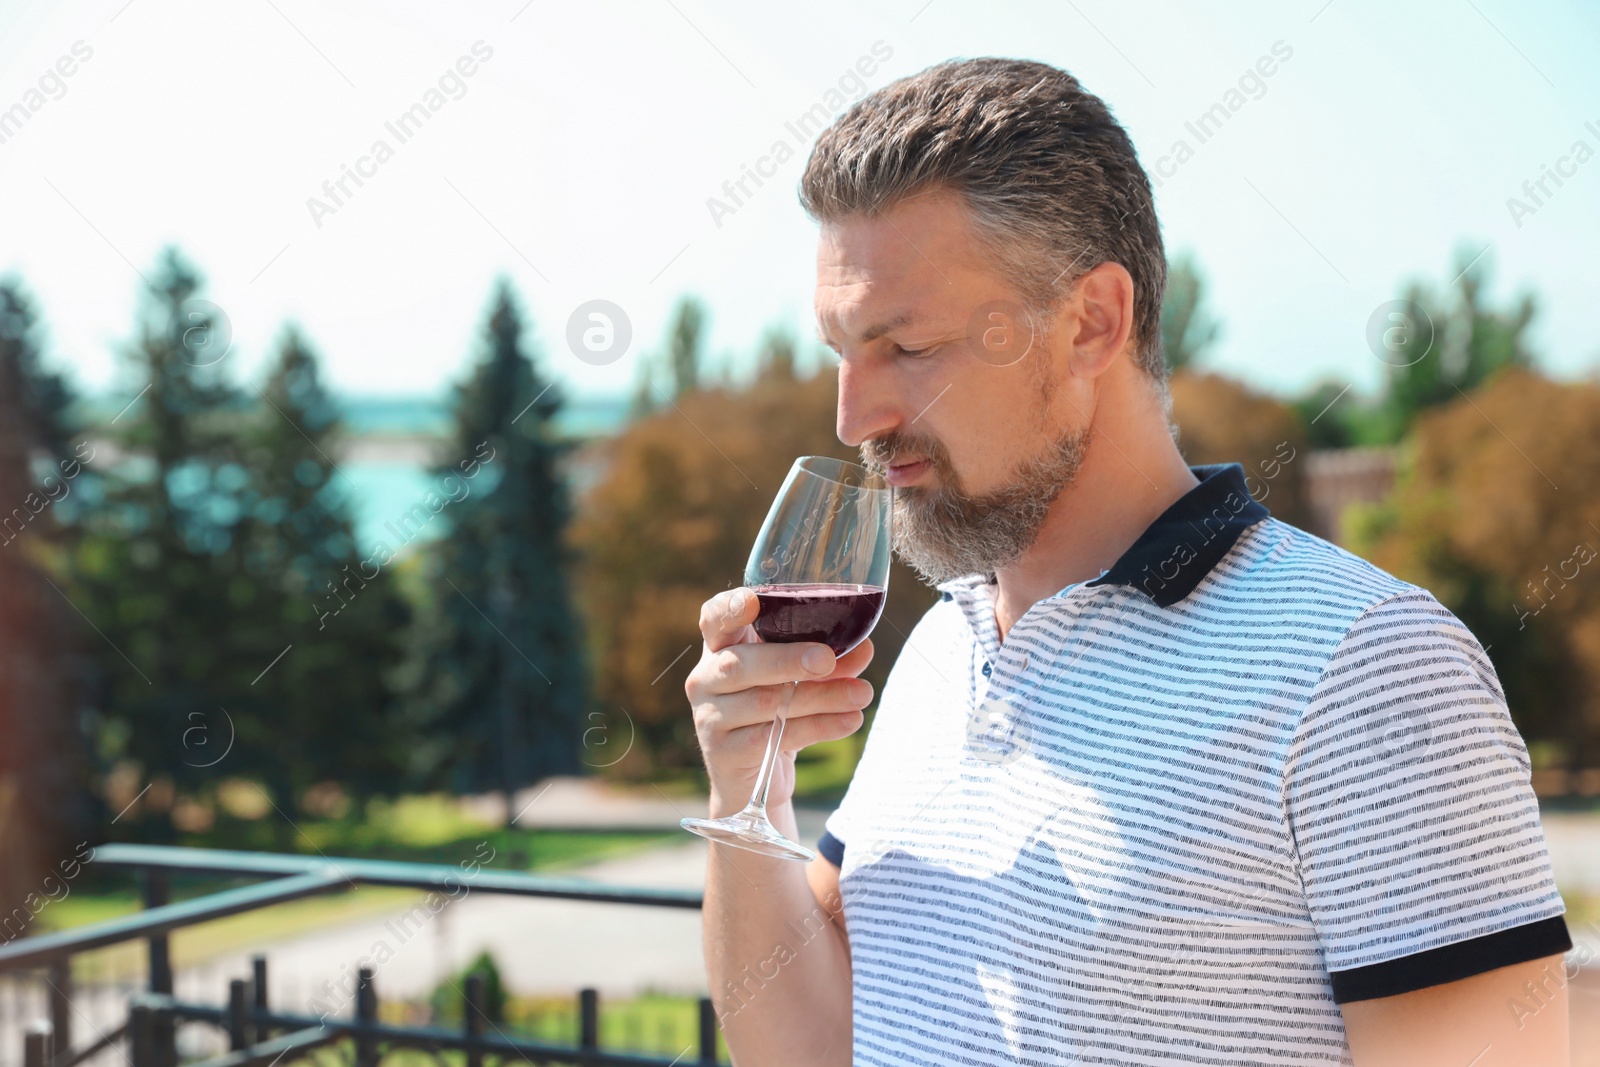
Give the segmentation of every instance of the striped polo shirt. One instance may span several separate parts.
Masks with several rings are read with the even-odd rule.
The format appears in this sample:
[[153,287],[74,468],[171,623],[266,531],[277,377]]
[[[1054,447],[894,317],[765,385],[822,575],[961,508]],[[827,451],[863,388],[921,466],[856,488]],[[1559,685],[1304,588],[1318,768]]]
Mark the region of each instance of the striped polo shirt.
[[1339,1003],[1399,994],[1572,948],[1548,858],[1525,750],[1492,665],[1472,633],[1429,593],[1275,517],[1249,493],[1239,463],[1191,467],[1200,482],[1155,520],[1110,570],[1034,604],[1000,643],[987,575],[947,582],[892,667],[853,780],[818,845],[838,867],[853,968],[856,1065],[967,1064],[1350,1064]]

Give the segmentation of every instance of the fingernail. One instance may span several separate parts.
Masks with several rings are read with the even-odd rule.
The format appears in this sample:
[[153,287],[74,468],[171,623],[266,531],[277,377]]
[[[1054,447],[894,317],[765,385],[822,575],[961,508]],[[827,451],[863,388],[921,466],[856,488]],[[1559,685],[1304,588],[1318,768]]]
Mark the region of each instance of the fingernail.
[[851,686],[851,693],[852,699],[863,707],[870,702],[873,692],[871,684],[863,680],[856,679]]
[[802,658],[802,665],[813,674],[826,674],[832,669],[834,659],[830,651],[826,648],[818,646],[808,650]]
[[746,605],[745,594],[742,590],[737,590],[731,595],[729,603],[729,614],[737,616],[743,613]]

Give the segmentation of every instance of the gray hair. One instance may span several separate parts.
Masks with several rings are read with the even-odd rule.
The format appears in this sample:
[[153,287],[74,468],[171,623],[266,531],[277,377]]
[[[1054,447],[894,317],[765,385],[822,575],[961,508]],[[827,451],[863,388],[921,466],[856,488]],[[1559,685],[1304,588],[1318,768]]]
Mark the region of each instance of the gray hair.
[[1108,260],[1122,265],[1133,278],[1136,364],[1152,378],[1165,401],[1165,371],[1159,327],[1167,264],[1149,180],[1127,135],[1104,102],[1063,70],[1038,62],[986,58],[948,61],[896,81],[857,102],[818,137],[800,183],[802,207],[819,223],[880,211],[916,193],[944,186],[961,194],[970,208],[981,245],[1046,329],[1055,309],[1085,272]]

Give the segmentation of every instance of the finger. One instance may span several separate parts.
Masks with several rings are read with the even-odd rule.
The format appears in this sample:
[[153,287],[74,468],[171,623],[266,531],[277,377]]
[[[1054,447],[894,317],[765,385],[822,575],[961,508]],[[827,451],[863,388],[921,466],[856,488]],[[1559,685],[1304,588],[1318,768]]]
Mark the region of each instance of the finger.
[[856,677],[870,664],[875,650],[870,639],[864,639],[861,644],[838,659],[836,665],[829,678],[843,678]]
[[834,672],[837,661],[828,645],[810,642],[784,644],[750,642],[729,645],[717,651],[708,651],[702,666],[703,695],[719,695],[739,692],[759,686],[826,678]]
[[837,740],[851,735],[861,728],[865,714],[861,711],[850,712],[821,714],[786,721],[781,747],[782,751],[797,751],[818,743]]
[[736,643],[745,637],[744,631],[755,619],[759,611],[759,600],[750,590],[740,587],[718,595],[703,603],[700,618],[700,629],[708,650],[715,652]]
[[[864,720],[862,711],[848,711],[822,714],[787,720],[780,748],[786,752],[797,751],[821,742],[835,740],[849,736],[859,730]],[[770,732],[770,723],[763,722],[744,726],[730,733],[725,743],[730,750],[738,752],[751,759],[758,760],[764,755]]]
[[791,696],[786,684],[762,686],[718,697],[707,725],[713,730],[732,731],[753,724],[770,721],[781,713],[786,719],[799,719],[820,715],[855,712],[865,708],[872,701],[873,687],[862,679],[841,678],[834,680],[800,683]]

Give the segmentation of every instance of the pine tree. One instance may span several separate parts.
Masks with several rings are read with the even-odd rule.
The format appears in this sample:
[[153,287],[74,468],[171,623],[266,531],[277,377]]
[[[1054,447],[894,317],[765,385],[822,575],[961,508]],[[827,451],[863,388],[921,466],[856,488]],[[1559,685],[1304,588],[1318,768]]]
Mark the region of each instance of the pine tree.
[[71,635],[78,619],[59,591],[61,578],[49,576],[62,534],[56,509],[77,487],[83,453],[70,447],[72,429],[67,413],[72,398],[63,379],[42,367],[33,305],[15,282],[0,283],[0,510],[0,731],[0,857],[0,936],[6,941],[27,929],[42,903],[46,875],[73,855],[75,843],[90,835],[93,816],[87,786],[88,763],[75,709]]
[[[160,262],[135,343],[126,352],[130,404],[111,423],[116,446],[127,458],[105,473],[104,497],[85,518],[85,533],[75,555],[77,581],[86,601],[82,606],[108,647],[99,650],[106,677],[102,711],[112,728],[104,736],[120,740],[106,756],[136,760],[147,780],[164,776],[180,789],[200,787],[220,774],[190,742],[200,736],[214,737],[221,748],[231,707],[239,708],[253,675],[267,664],[242,661],[232,640],[233,623],[258,608],[259,588],[245,577],[242,554],[251,475],[240,459],[235,432],[242,404],[223,378],[224,360],[211,348],[226,329],[206,305],[193,303],[201,282],[196,271],[173,250]],[[171,825],[157,825],[156,834],[171,835]]]
[[523,320],[508,284],[499,284],[485,333],[485,352],[468,380],[457,389],[452,460],[435,471],[443,486],[460,486],[461,498],[449,505],[449,534],[432,549],[433,611],[423,643],[426,667],[419,699],[431,744],[433,771],[457,790],[502,789],[509,805],[513,790],[547,775],[577,772],[585,691],[582,638],[568,588],[569,556],[564,539],[572,508],[559,466],[563,451],[551,424],[561,405],[554,384],[544,381],[522,344]]
[[284,652],[282,660],[251,687],[251,710],[266,729],[255,731],[247,758],[272,784],[272,793],[293,801],[319,781],[336,780],[350,787],[361,799],[398,790],[407,748],[389,683],[402,653],[400,638],[410,614],[392,575],[384,571],[393,556],[381,551],[364,551],[357,545],[347,479],[335,463],[342,431],[336,404],[321,381],[317,358],[297,330],[287,329],[259,397],[262,405],[246,436],[255,497],[246,563],[251,577],[263,589],[261,609],[235,628],[247,660],[265,665]]

